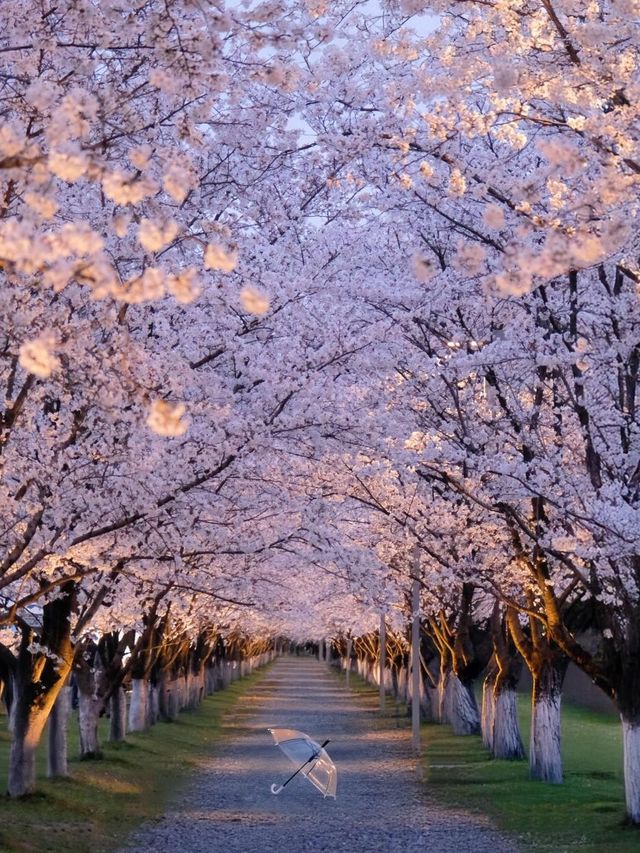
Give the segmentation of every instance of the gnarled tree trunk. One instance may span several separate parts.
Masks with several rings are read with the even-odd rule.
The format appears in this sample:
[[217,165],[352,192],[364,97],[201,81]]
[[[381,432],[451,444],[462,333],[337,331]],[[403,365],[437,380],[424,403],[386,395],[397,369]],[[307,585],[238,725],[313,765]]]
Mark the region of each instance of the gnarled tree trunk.
[[73,656],[70,627],[70,617],[75,601],[75,584],[67,583],[62,589],[62,594],[53,601],[46,603],[43,608],[42,629],[38,632],[25,623],[21,623],[21,640],[15,667],[12,740],[9,764],[8,790],[11,797],[19,797],[32,793],[35,788],[35,766],[36,750],[49,715],[70,672]]
[[463,682],[452,670],[447,680],[445,705],[447,718],[453,729],[455,735],[470,735],[480,733],[480,718],[472,682]]
[[[622,647],[618,652],[620,663],[618,670],[619,681],[616,698],[621,718],[623,735],[625,795],[627,819],[630,823],[640,824],[640,618],[634,626],[627,626],[624,636],[620,638]],[[635,612],[640,617],[640,608]]]
[[520,760],[526,757],[519,726],[517,707],[517,685],[522,669],[523,661],[511,637],[506,619],[501,613],[500,607],[497,602],[491,620],[491,631],[496,669],[493,687],[492,703],[493,709],[493,727],[491,739],[491,750],[494,758],[506,760]]
[[492,753],[496,759],[511,760],[520,760],[525,757],[525,753],[519,726],[516,690],[510,686],[505,686],[501,688],[497,686],[494,695],[494,711]]
[[531,669],[533,681],[531,733],[530,746],[530,775],[532,779],[558,784],[563,782],[563,770],[560,746],[561,738],[561,706],[562,686],[567,665],[566,658],[555,655],[549,660],[535,661]]
[[131,697],[128,713],[128,730],[132,732],[139,732],[146,731],[152,723],[152,719],[156,711],[151,694],[151,674],[159,659],[163,636],[167,626],[167,616],[158,622],[156,618],[157,600],[151,609],[143,618],[144,628],[142,634],[136,644],[131,656]]
[[78,716],[80,739],[80,760],[87,760],[102,757],[98,732],[99,717],[104,707],[104,694],[106,686],[103,676],[103,669],[97,645],[91,640],[82,641],[82,649],[76,656],[74,671],[78,692]]
[[78,715],[80,738],[80,756],[82,760],[86,760],[101,757],[101,752],[98,733],[98,729],[101,701],[93,692],[85,692],[79,689],[79,698]]
[[560,746],[561,734],[561,693],[568,660],[547,635],[539,621],[531,616],[529,620],[529,636],[526,635],[520,623],[518,615],[512,608],[508,608],[507,617],[510,633],[531,674],[533,682],[532,697],[532,715],[529,760],[530,777],[535,780],[559,784],[564,780]]
[[440,657],[440,678],[438,687],[440,695],[439,710],[442,722],[449,722],[452,726],[455,734],[464,735],[480,733],[480,715],[473,687],[474,681],[485,668],[490,656],[487,631],[483,628],[474,625],[473,611],[474,586],[470,583],[463,583],[460,588],[459,602],[448,615],[443,611],[429,619],[429,633],[438,650]]

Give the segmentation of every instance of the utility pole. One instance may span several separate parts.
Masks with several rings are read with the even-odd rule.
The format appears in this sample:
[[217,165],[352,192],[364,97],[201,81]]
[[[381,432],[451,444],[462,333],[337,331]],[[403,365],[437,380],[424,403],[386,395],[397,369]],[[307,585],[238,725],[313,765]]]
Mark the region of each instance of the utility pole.
[[351,663],[352,643],[352,639],[349,635],[346,641],[346,687],[349,688],[350,684],[350,671]]
[[420,724],[421,720],[420,705],[421,670],[420,649],[420,582],[419,578],[420,570],[420,556],[419,549],[416,545],[414,549],[414,577],[412,585],[412,615],[411,648],[412,690],[412,748],[418,755],[421,749],[421,741]]
[[385,710],[385,680],[386,658],[386,630],[385,617],[382,611],[380,617],[379,642],[379,688],[380,710],[382,715]]

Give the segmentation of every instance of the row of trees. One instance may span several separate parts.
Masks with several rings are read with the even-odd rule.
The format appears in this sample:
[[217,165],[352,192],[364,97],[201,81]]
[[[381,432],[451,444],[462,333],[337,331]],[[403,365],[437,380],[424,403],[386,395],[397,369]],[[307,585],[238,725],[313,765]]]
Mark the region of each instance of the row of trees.
[[36,781],[36,751],[47,722],[47,770],[49,777],[68,776],[67,733],[72,702],[77,707],[81,760],[101,757],[98,729],[101,716],[109,716],[109,742],[123,742],[126,732],[146,731],[159,720],[172,721],[182,709],[194,710],[204,698],[273,659],[276,649],[271,638],[249,638],[228,627],[222,630],[205,624],[194,634],[194,625],[174,620],[160,595],[142,618],[143,630],[114,630],[102,634],[93,630],[74,641],[72,634],[73,594],[67,589],[54,601],[45,603],[40,619],[32,614],[19,618],[19,628],[14,639],[5,635],[0,654],[0,684],[12,740],[8,781],[8,795],[17,797],[34,792]]
[[[443,607],[421,622],[420,705],[422,718],[429,721],[450,724],[455,735],[482,734],[483,742],[494,758],[505,760],[520,760],[526,757],[517,714],[517,691],[523,669],[528,666],[535,680],[537,671],[535,657],[540,651],[537,635],[524,641],[522,628],[509,628],[510,614],[495,601],[492,612],[486,614],[489,601],[467,584],[460,592],[459,609]],[[399,702],[411,703],[412,695],[410,652],[406,631],[386,630],[383,669],[381,674],[381,639],[378,632],[351,638],[340,636],[332,644],[332,660],[344,670],[354,671],[371,683],[379,686],[382,677],[385,690],[394,695]],[[560,745],[560,700],[568,659],[556,658],[552,691],[534,687],[532,694],[533,720],[530,734],[529,753],[530,778],[555,784],[563,781]],[[482,677],[482,702],[479,708],[476,696],[476,686]]]

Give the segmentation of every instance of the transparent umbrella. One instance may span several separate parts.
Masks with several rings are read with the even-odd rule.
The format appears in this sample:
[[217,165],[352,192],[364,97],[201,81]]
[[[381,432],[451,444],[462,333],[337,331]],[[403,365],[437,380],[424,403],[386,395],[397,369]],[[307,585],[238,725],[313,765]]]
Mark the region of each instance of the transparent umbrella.
[[269,729],[275,743],[281,749],[290,761],[297,769],[284,783],[271,785],[271,792],[278,795],[288,783],[300,773],[306,777],[324,796],[336,797],[337,777],[337,769],[324,748],[330,741],[326,740],[320,745],[304,733],[293,729]]

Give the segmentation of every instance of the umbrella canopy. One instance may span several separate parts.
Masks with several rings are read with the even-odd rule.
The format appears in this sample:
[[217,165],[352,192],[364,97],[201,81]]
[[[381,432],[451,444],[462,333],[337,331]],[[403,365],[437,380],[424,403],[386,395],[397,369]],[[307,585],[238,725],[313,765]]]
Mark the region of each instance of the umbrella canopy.
[[336,797],[337,779],[337,768],[323,747],[330,741],[325,741],[322,745],[317,743],[304,733],[294,729],[269,729],[274,741],[298,770],[281,786],[273,785],[271,789],[273,793],[279,793],[286,784],[299,772],[303,775],[325,796]]

